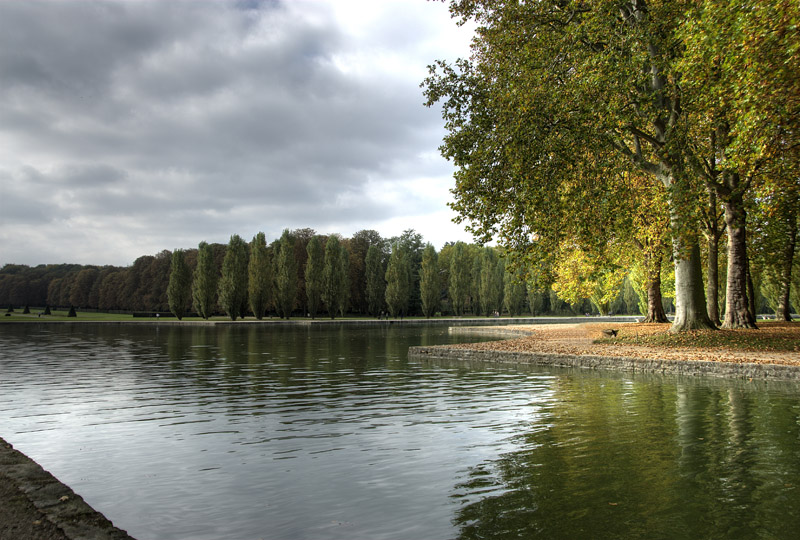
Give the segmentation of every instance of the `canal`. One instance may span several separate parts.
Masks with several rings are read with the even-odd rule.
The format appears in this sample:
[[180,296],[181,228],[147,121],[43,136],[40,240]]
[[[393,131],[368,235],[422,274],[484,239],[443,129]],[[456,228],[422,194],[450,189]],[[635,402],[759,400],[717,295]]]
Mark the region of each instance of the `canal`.
[[448,335],[446,327],[367,327],[328,325],[318,327],[77,325],[0,325],[0,435],[39,463],[138,540],[188,539],[457,538],[795,538],[800,526],[800,395],[797,384],[697,379],[591,371],[423,364],[407,360],[407,347],[470,340]]

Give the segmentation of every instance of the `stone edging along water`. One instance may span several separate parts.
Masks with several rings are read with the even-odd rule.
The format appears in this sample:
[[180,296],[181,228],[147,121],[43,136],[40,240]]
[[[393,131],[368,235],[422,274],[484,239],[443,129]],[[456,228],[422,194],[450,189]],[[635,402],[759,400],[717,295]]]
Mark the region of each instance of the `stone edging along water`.
[[74,319],[48,319],[34,318],[24,321],[7,321],[0,317],[0,325],[30,325],[34,324],[85,325],[190,326],[220,326],[243,325],[276,326],[300,326],[304,327],[337,325],[358,326],[423,326],[434,325],[467,326],[525,325],[534,324],[561,324],[599,322],[637,322],[642,318],[635,316],[584,317],[536,317],[514,318],[505,317],[467,318],[437,317],[426,319],[419,318],[405,319],[330,319],[323,318],[282,320],[278,319],[266,319],[258,320],[252,319],[232,321],[228,320],[185,320],[149,318],[145,319],[107,320],[81,320],[80,315]]
[[9,478],[43,515],[48,520],[58,527],[72,540],[135,540],[124,531],[115,527],[107,518],[92,508],[76,493],[28,457],[15,449],[0,437],[0,475]]
[[408,359],[427,361],[454,361],[460,363],[489,363],[510,365],[547,366],[563,368],[599,369],[647,373],[738,378],[758,380],[777,380],[800,381],[800,366],[776,364],[765,364],[682,360],[644,359],[624,357],[609,357],[506,351],[460,349],[446,346],[418,346],[409,348]]

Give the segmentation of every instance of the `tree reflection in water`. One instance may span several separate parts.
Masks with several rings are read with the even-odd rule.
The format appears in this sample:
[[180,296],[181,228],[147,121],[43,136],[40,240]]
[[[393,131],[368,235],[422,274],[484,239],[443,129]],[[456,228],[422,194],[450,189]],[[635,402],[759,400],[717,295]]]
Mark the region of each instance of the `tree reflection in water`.
[[766,385],[750,382],[671,379],[644,376],[626,377],[575,375],[564,374],[554,386],[557,398],[516,442],[520,449],[469,469],[468,479],[457,486],[453,498],[461,503],[454,520],[462,539],[539,537],[544,538],[795,538],[800,526],[800,405],[796,386]]

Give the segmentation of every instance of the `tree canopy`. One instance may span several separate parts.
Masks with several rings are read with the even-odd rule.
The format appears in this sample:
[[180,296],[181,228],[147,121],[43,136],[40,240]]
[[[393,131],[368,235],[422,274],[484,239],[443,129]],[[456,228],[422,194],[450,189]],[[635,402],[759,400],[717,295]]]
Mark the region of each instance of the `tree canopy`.
[[[451,13],[462,22],[469,19],[478,23],[471,57],[451,64],[436,61],[424,83],[428,106],[441,101],[447,132],[441,150],[456,166],[453,207],[481,242],[496,237],[512,256],[543,261],[568,243],[587,250],[620,234],[619,223],[606,223],[609,215],[630,216],[630,210],[618,196],[631,178],[644,174],[665,188],[675,267],[677,308],[673,331],[714,327],[706,309],[698,240],[699,222],[705,192],[710,189],[723,201],[729,237],[727,278],[726,327],[753,326],[752,314],[747,310],[746,198],[768,150],[795,133],[784,128],[796,120],[797,104],[770,115],[769,106],[745,107],[757,95],[773,101],[785,89],[796,90],[798,58],[797,8],[774,0],[765,9],[760,2],[627,0],[598,2],[452,0]],[[763,72],[764,65],[775,65],[782,75],[773,83]]]

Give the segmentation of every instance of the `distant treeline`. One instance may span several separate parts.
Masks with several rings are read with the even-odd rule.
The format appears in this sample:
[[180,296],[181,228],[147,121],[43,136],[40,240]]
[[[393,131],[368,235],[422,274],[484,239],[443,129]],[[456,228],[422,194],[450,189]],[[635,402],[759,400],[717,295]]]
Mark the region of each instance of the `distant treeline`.
[[[598,306],[587,298],[571,304],[561,300],[548,284],[538,284],[532,270],[508,268],[499,248],[449,242],[438,252],[412,229],[398,237],[384,238],[374,230],[362,230],[350,237],[317,235],[312,229],[285,230],[283,236],[267,245],[262,233],[247,244],[235,234],[228,245],[201,243],[212,272],[210,286],[198,278],[198,249],[163,251],[153,256],[141,256],[129,267],[63,264],[30,266],[9,264],[0,269],[0,306],[45,306],[123,312],[163,312],[176,310],[241,317],[264,309],[260,316],[332,316],[349,315],[376,316],[532,314],[562,315],[596,313],[639,314],[641,301],[631,280],[624,279],[614,300]],[[185,263],[184,273],[171,271],[177,260]],[[205,309],[197,296],[203,292],[210,297]]]

